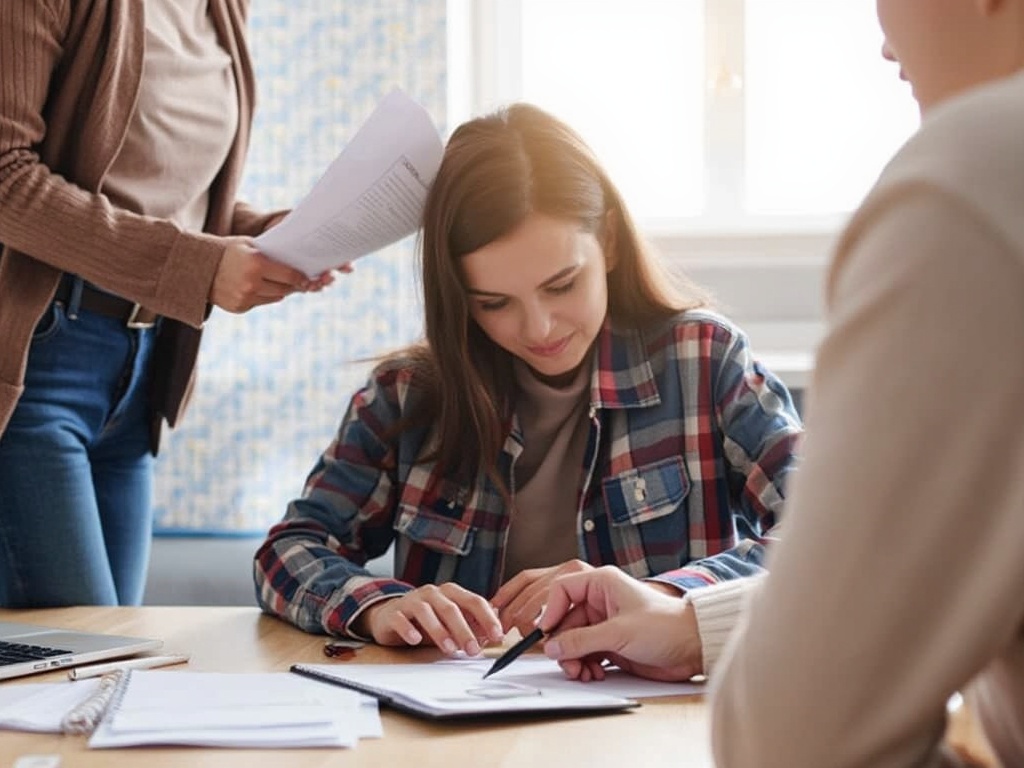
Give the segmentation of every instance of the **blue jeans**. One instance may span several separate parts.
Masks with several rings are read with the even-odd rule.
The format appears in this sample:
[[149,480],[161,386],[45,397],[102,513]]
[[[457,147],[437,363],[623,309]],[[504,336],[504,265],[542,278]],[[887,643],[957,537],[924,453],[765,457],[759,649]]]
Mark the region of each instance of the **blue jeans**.
[[155,329],[130,329],[115,319],[54,303],[37,326],[29,354],[25,390],[0,441],[0,607],[43,607],[81,604],[134,605],[141,604],[150,549],[152,521],[152,458],[149,439],[148,370]]

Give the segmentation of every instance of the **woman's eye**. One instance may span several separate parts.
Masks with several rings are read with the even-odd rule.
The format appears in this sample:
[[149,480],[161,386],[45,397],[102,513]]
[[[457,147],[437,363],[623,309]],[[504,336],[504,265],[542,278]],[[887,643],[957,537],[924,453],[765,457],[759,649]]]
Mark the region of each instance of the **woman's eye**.
[[549,292],[556,295],[559,295],[567,293],[572,290],[576,282],[574,279],[567,282],[556,286],[549,287]]
[[478,307],[483,311],[496,311],[505,307],[508,301],[504,299],[500,299],[496,300],[478,302]]

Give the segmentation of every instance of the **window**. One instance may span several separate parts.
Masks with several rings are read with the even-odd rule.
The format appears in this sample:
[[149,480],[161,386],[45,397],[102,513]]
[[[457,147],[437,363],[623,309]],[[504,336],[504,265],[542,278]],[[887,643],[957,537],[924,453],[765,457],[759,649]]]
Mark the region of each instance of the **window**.
[[808,230],[832,227],[858,203],[887,159],[917,125],[916,109],[906,86],[897,79],[895,67],[880,57],[881,35],[869,3],[858,0],[449,0],[449,12],[468,28],[468,47],[460,52],[457,40],[449,43],[471,64],[451,74],[450,88],[470,94],[452,117],[458,120],[511,100],[525,99],[548,109],[576,128],[601,157],[638,219],[652,231]]
[[881,58],[882,36],[871,4],[862,0],[448,0],[449,118],[452,124],[512,100],[525,99],[548,109],[576,128],[604,162],[644,231],[668,258],[713,290],[725,310],[740,322],[785,324],[794,349],[810,350],[817,332],[790,332],[796,323],[818,322],[823,271],[833,238],[889,158],[918,125],[917,110],[906,84],[898,80],[896,67]]

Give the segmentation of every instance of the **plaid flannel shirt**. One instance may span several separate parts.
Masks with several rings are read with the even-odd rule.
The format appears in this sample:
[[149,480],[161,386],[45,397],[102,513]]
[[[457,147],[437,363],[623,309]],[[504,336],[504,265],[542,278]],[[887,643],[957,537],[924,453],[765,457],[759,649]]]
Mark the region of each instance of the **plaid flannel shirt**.
[[[622,330],[607,323],[596,339],[590,394],[590,431],[580,476],[577,533],[580,559],[596,565],[613,564],[637,578],[655,578],[689,589],[762,571],[763,545],[782,508],[786,478],[795,467],[801,424],[786,387],[754,359],[744,334],[724,318],[706,311],[689,311],[655,328]],[[453,582],[488,598],[500,587],[510,516],[499,490],[481,473],[469,488],[441,475],[433,464],[417,463],[432,437],[429,430],[407,430],[387,439],[388,430],[417,402],[407,368],[382,366],[353,398],[336,436],[308,477],[304,495],[290,504],[283,521],[273,527],[257,553],[254,572],[260,606],[308,631],[350,635],[349,625],[365,607],[423,584]],[[514,415],[498,466],[509,487],[522,440]],[[394,578],[374,577],[362,566],[383,554],[394,542]]]

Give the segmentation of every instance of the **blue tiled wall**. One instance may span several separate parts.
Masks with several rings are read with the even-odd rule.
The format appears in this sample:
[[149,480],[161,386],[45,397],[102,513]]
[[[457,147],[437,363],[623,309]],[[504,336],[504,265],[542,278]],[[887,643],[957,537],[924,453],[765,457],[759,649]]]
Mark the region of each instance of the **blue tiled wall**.
[[[259,534],[281,517],[289,499],[297,495],[319,452],[327,445],[354,391],[369,370],[365,359],[409,341],[422,332],[412,239],[358,261],[355,271],[321,294],[291,297],[280,304],[238,316],[216,311],[208,323],[200,359],[199,384],[183,426],[167,436],[156,468],[157,533]],[[445,115],[445,0],[260,0],[251,4],[251,43],[259,81],[259,104],[243,191],[245,199],[265,209],[286,208],[302,197],[378,102],[396,84],[425,106],[442,128]]]

